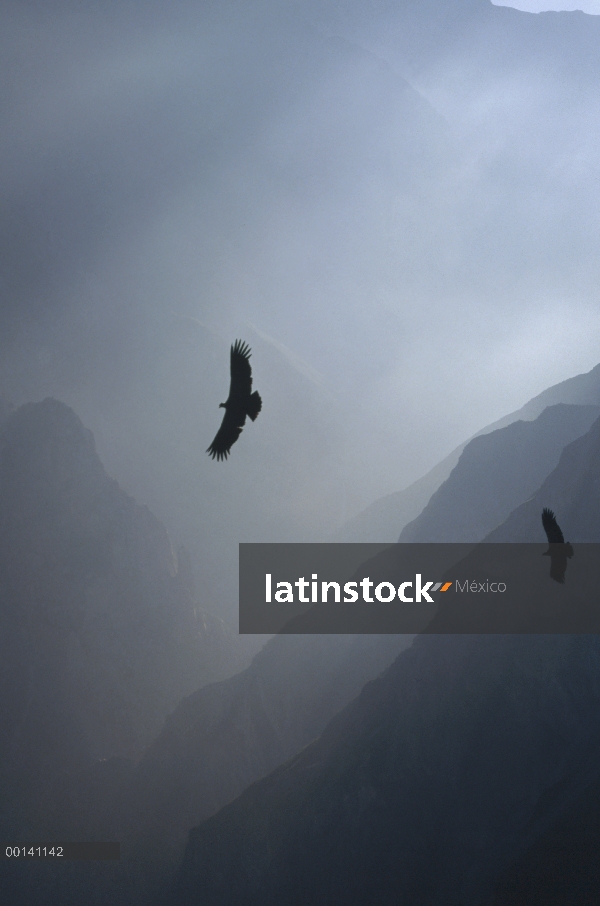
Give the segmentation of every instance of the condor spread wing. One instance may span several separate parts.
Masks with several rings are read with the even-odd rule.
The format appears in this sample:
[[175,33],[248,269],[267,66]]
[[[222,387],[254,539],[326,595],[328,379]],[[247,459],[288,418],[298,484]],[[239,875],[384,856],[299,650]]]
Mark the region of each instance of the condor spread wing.
[[542,512],[542,523],[549,543],[557,543],[564,544],[564,536],[557,522],[554,512],[548,508],[544,508]]
[[231,346],[230,359],[230,367],[231,379],[228,403],[235,397],[247,399],[250,395],[252,387],[251,367],[249,360],[251,354],[249,346],[242,341],[236,340],[235,344]]
[[231,409],[226,409],[221,425],[213,441],[207,450],[209,454],[213,459],[222,460],[227,459],[232,445],[236,442],[240,435],[245,421],[245,415],[241,421]]

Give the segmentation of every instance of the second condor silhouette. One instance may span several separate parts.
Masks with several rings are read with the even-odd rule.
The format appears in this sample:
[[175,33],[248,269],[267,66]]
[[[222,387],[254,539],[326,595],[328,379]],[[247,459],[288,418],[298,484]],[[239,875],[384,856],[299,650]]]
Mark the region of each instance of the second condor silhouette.
[[543,554],[550,557],[550,577],[560,584],[564,584],[567,565],[567,560],[573,557],[574,553],[572,545],[569,542],[565,543],[563,534],[557,522],[554,512],[548,508],[544,508],[542,512],[542,522],[547,538],[549,545],[549,549]]
[[242,341],[237,339],[230,352],[230,371],[231,377],[229,395],[225,403],[218,404],[226,410],[222,423],[213,441],[206,452],[214,459],[221,460],[227,459],[232,445],[238,440],[248,415],[254,421],[261,410],[262,404],[261,398],[257,391],[252,393],[252,380],[251,367],[249,361],[251,354],[249,346]]

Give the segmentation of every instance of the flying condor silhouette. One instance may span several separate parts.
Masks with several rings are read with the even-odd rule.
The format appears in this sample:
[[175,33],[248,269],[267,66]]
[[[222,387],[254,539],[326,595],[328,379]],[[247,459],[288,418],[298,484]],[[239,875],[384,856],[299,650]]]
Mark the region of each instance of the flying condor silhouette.
[[225,403],[218,404],[226,410],[220,427],[214,439],[206,452],[214,459],[221,460],[227,459],[232,445],[238,440],[248,415],[254,421],[261,410],[262,404],[261,398],[257,391],[252,393],[252,382],[251,367],[249,361],[251,354],[249,346],[242,341],[236,340],[235,344],[231,346],[230,357],[230,369],[231,377],[229,395]]
[[550,556],[551,560],[550,565],[550,577],[559,583],[564,584],[567,565],[567,560],[573,557],[574,553],[572,545],[569,542],[565,543],[563,534],[557,522],[554,512],[548,508],[544,508],[542,512],[542,523],[550,546],[543,556]]

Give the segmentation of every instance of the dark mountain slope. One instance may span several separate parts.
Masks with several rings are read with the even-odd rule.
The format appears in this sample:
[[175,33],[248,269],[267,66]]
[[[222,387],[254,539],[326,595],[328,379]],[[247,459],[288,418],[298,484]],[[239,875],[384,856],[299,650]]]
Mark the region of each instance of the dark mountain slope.
[[532,497],[512,512],[507,519],[483,540],[490,542],[525,542],[545,540],[540,518],[543,507],[549,507],[557,513],[565,538],[573,542],[600,542],[600,420],[596,420],[585,435],[574,441],[565,448],[556,467]]
[[[117,839],[124,845],[121,865],[71,865],[67,871],[46,865],[25,874],[2,862],[0,896],[12,904],[76,906],[81,902],[138,903],[169,874],[182,854],[189,829],[318,736],[330,719],[411,642],[411,637],[275,637],[242,675],[200,689],[177,703],[211,675],[226,645],[217,625],[197,609],[189,560],[182,551],[176,559],[164,526],[109,479],[95,453],[93,438],[69,407],[51,399],[19,408],[6,422],[0,459],[1,692],[0,826],[5,838]],[[155,739],[136,769],[131,762]],[[159,735],[168,710],[173,712]]]
[[[338,542],[395,542],[406,525],[420,514],[434,493],[450,475],[457,464],[464,449],[470,441],[465,441],[424,476],[406,488],[376,501],[339,529],[331,539]],[[563,403],[584,406],[600,406],[600,365],[596,365],[590,372],[576,376],[551,387],[529,401],[520,409],[487,426],[475,435],[476,438],[505,427],[519,420],[534,421],[548,407]]]
[[473,439],[464,449],[456,466],[447,480],[434,494],[421,514],[401,532],[399,542],[477,542],[502,522],[516,506],[531,496],[557,464],[563,447],[587,432],[600,413],[598,406],[577,406],[558,404],[547,408],[533,421],[519,421]]
[[[478,903],[498,874],[529,846],[573,800],[596,771],[595,663],[598,656],[594,639],[461,639],[418,639],[417,652],[401,656],[383,680],[369,685],[313,746],[250,790],[192,834],[180,890],[173,902],[193,902],[197,888],[204,903],[319,901],[321,886],[329,904],[343,900],[368,903],[372,891],[385,903],[386,886],[406,892],[407,903]],[[177,710],[135,774],[119,781],[127,803],[120,824],[134,858],[135,891],[144,890],[149,878],[157,891],[168,876],[182,838],[182,827],[226,801],[239,789],[317,733],[328,719],[327,709],[340,707],[339,676],[345,677],[347,695],[364,681],[356,648],[330,648],[333,640],[299,639],[275,638],[246,674],[194,694]],[[566,450],[576,493],[587,470],[596,468],[599,422]],[[377,860],[391,851],[407,854],[399,869]],[[317,695],[322,681],[333,694],[333,703]],[[264,839],[273,856],[262,871]],[[148,872],[148,860],[157,857],[156,873]],[[256,896],[248,872],[262,885]],[[125,902],[134,902],[124,884]],[[373,657],[373,673],[383,660]]]
[[364,685],[385,670],[398,654],[413,642],[410,636],[277,636],[267,644],[247,670],[230,679],[202,689],[185,699],[167,720],[165,728],[143,758],[131,782],[129,824],[125,829],[127,852],[144,865],[144,874],[157,880],[171,877],[177,863],[181,859],[190,829],[240,794],[246,787],[275,768],[318,737],[333,716],[358,694]]
[[56,827],[71,839],[118,839],[122,844],[120,865],[73,866],[68,876],[49,865],[38,876],[24,880],[11,865],[0,877],[15,904],[31,906],[75,906],[93,896],[97,906],[130,906],[160,902],[163,892],[171,888],[191,828],[240,794],[245,788],[317,738],[332,717],[360,692],[365,683],[382,672],[412,639],[404,636],[279,636],[272,639],[247,670],[231,679],[202,688],[185,699],[167,719],[164,729],[136,767],[117,757],[71,773],[55,792],[51,804]]
[[[93,879],[95,902],[112,905],[154,902],[162,889],[171,885],[183,853],[190,829],[240,794],[248,786],[316,739],[333,716],[358,694],[366,682],[381,673],[412,640],[412,636],[276,636],[264,647],[247,670],[225,681],[206,686],[185,699],[168,718],[162,732],[135,769],[116,758],[63,778],[45,804],[56,831],[72,839],[119,839],[122,844],[122,863]],[[75,906],[86,891],[86,866],[77,873],[77,885],[66,884],[57,890],[56,900],[63,906]],[[47,890],[42,896],[29,902],[46,906]]]
[[[222,906],[238,903],[391,903],[479,906],[510,867],[554,826],[557,834],[584,790],[598,781],[600,742],[600,648],[597,636],[497,637],[419,637],[378,682],[371,683],[329,726],[320,739],[192,832],[173,904],[203,903]],[[541,504],[556,508],[567,537],[576,540],[597,540],[600,434],[600,418],[588,432],[565,448],[557,465],[534,497],[511,515],[503,527],[485,540],[541,540]],[[582,817],[579,829],[589,849],[590,832]],[[591,856],[588,874],[596,870]]]
[[532,845],[516,865],[512,866],[497,883],[493,895],[481,906],[529,906],[536,903],[545,906],[595,906],[598,902],[600,887],[600,779],[594,779],[572,805],[564,811],[545,834]]
[[80,770],[93,761],[117,756],[137,758],[156,735],[165,717],[182,696],[210,678],[226,641],[218,624],[199,613],[195,603],[190,569],[183,551],[178,564],[166,530],[147,508],[141,507],[107,476],[95,451],[93,438],[70,408],[50,398],[41,403],[21,406],[3,424],[0,459],[0,774],[4,796],[0,801],[0,825],[6,838],[45,826],[50,817],[44,810],[43,798],[65,772]]
[[419,515],[437,488],[449,477],[468,441],[418,480],[402,490],[396,492],[376,500],[365,509],[342,525],[331,537],[333,543],[395,543],[401,530]]
[[496,875],[546,827],[557,810],[572,801],[596,766],[600,737],[600,644],[596,637],[419,637],[382,677],[365,688],[358,699],[330,724],[319,740],[192,832],[173,903],[230,906],[234,904],[367,904],[396,903],[429,906],[474,906],[487,894]]

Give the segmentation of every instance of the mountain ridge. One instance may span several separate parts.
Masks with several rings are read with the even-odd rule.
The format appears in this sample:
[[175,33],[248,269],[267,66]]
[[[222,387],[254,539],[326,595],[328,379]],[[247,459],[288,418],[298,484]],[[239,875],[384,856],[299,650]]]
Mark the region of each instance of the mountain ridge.
[[539,393],[518,409],[486,426],[456,448],[422,477],[402,490],[377,500],[334,533],[330,540],[340,543],[381,542],[395,543],[405,526],[420,515],[433,494],[451,474],[467,444],[479,436],[507,426],[518,419],[531,421],[538,417],[547,406],[562,403],[580,405],[600,405],[600,363],[588,372],[566,379]]
[[547,407],[532,421],[517,420],[495,430],[478,435],[465,446],[457,464],[448,478],[433,495],[421,514],[401,531],[399,543],[438,542],[478,542],[508,517],[513,509],[532,495],[557,464],[564,447],[573,440],[585,434],[600,414],[600,407],[559,403]]

